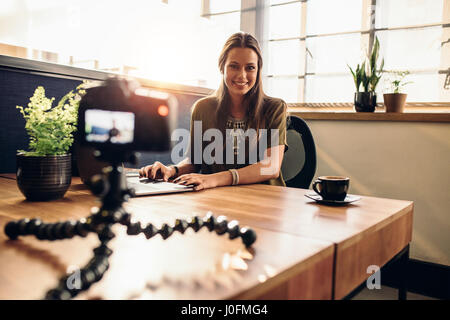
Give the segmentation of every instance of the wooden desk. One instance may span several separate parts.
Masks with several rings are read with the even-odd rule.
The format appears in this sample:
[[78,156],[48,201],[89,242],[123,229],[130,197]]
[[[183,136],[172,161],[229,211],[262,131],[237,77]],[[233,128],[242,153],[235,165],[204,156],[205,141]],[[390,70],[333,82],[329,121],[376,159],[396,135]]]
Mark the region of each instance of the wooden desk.
[[[160,196],[152,198],[151,202],[154,209],[169,207],[171,213],[178,214],[185,212],[199,213],[211,210],[216,214],[222,214],[246,224],[268,230],[333,242],[335,246],[334,277],[333,275],[334,286],[333,297],[338,300],[343,298],[370,276],[366,269],[372,265],[381,267],[409,244],[412,238],[412,226],[413,202],[371,197],[361,197],[362,199],[347,206],[335,207],[321,205],[305,197],[305,193],[314,193],[310,190],[262,185],[249,185],[247,186],[225,187],[208,190],[204,192],[180,194],[176,197]],[[150,202],[145,199],[133,199],[132,206],[138,208]]]
[[[204,228],[196,234],[190,229],[183,235],[176,233],[166,241],[157,236],[147,241],[144,236],[126,236],[124,227],[118,225],[113,228],[116,235],[109,246],[115,251],[111,257],[110,268],[101,281],[94,285],[85,293],[79,295],[77,299],[264,299],[331,299],[334,250],[332,242],[304,237],[255,227],[258,238],[252,248],[247,251],[239,239],[230,240],[208,232]],[[84,266],[92,255],[92,249],[98,245],[98,240],[93,233],[87,237],[58,241],[39,241],[33,236],[22,237],[15,241],[9,241],[3,231],[4,225],[9,221],[15,219],[38,217],[48,222],[82,218],[88,215],[90,207],[96,205],[95,199],[77,178],[73,179],[72,185],[64,199],[48,202],[27,202],[19,191],[12,176],[0,177],[0,279],[0,299],[41,299],[47,290],[54,287],[67,270]],[[210,191],[192,194],[189,201],[177,203],[176,198],[186,201],[182,194],[132,199],[127,205],[134,218],[144,223],[151,222],[157,225],[173,222],[175,218],[186,217],[196,214],[203,216],[209,211],[195,207],[195,194],[201,198]],[[232,188],[222,188],[222,198],[227,197]],[[209,209],[218,214],[214,208],[212,198]]]
[[[185,218],[195,215],[203,215],[210,210],[216,215],[225,215],[230,219],[236,219],[242,224],[257,228],[260,240],[265,237],[264,232],[272,232],[274,240],[281,235],[294,236],[288,249],[281,245],[277,248],[261,247],[261,251],[272,255],[279,250],[287,250],[293,256],[306,249],[301,243],[295,243],[295,237],[310,241],[314,239],[324,246],[316,253],[315,257],[323,255],[329,260],[329,243],[334,243],[333,280],[333,291],[330,296],[338,300],[347,295],[368,277],[367,268],[372,265],[382,266],[408,245],[412,238],[412,225],[413,203],[409,201],[364,197],[359,201],[345,207],[331,207],[317,204],[303,195],[311,190],[259,185],[224,187],[197,192],[136,198],[127,203],[128,210],[134,214],[137,219],[143,221],[149,218],[153,221],[168,222],[180,217]],[[69,194],[60,202],[39,203],[40,210],[47,211],[46,220],[51,221],[73,217],[82,217],[91,204],[79,204],[83,201],[93,201],[88,191],[83,188],[75,177]],[[29,210],[37,205],[20,201],[24,199],[15,186],[15,181],[1,179],[6,185],[0,188],[9,190],[0,197],[11,197],[0,202],[0,215],[15,219],[34,216]],[[55,209],[57,203],[61,203],[59,211]],[[265,245],[258,240],[255,246]],[[298,264],[302,263],[298,258],[293,258]],[[309,294],[315,297],[321,294]]]

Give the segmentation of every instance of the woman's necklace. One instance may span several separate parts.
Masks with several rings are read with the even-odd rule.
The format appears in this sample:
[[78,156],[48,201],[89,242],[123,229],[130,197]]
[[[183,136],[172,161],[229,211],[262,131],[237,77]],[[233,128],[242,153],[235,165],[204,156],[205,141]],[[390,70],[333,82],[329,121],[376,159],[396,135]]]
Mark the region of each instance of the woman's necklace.
[[245,118],[241,119],[235,119],[231,117],[227,119],[226,125],[226,129],[231,129],[230,132],[232,138],[234,155],[237,156],[240,143],[245,138],[244,131],[246,127],[246,120]]

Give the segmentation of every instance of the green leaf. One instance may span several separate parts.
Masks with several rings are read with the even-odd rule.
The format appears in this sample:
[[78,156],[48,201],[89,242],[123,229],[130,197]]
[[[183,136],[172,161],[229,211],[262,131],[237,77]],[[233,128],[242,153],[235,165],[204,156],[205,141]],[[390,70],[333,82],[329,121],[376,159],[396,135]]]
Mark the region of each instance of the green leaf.
[[368,64],[368,73],[365,74],[366,78],[363,82],[363,85],[366,91],[370,91],[374,92],[384,71],[384,58],[383,58],[379,67],[377,67],[377,63],[379,56],[380,45],[378,37],[375,37],[375,39],[370,56],[367,58]]
[[406,85],[412,83],[414,83],[410,81],[406,82],[405,81],[406,76],[409,74],[409,71],[387,71],[392,75],[390,80],[391,84],[391,88],[393,93],[400,93],[400,89]]
[[360,81],[358,73],[359,71],[359,64],[357,65],[356,72],[353,71],[351,67],[347,64],[347,65],[351,72],[353,77],[356,89],[356,92],[359,92]]
[[81,98],[85,93],[84,87],[88,82],[84,82],[77,87],[75,92],[71,91],[61,98],[56,107],[51,107],[55,98],[48,99],[45,95],[45,89],[41,86],[37,87],[26,108],[19,106],[15,106],[23,116],[25,120],[25,128],[29,136],[29,147],[30,151],[24,152],[28,155],[59,155],[67,153],[73,142],[73,133],[76,129],[78,108]]

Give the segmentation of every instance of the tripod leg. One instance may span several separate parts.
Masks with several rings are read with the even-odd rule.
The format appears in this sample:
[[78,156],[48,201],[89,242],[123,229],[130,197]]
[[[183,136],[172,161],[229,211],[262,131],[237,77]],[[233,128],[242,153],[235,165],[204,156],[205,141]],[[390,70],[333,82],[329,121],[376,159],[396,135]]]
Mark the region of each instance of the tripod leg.
[[[108,258],[112,251],[103,244],[94,250],[94,256],[84,268],[60,279],[59,285],[54,289],[49,290],[44,299],[51,300],[65,300],[73,298],[82,291],[89,289],[92,284],[101,280],[106,271],[109,269],[109,263]],[[100,251],[108,251],[110,254],[99,254]]]
[[50,300],[65,300],[73,298],[82,291],[89,289],[92,284],[101,280],[103,276],[109,268],[109,262],[108,258],[112,254],[112,250],[107,247],[107,243],[115,236],[110,229],[110,225],[106,225],[98,234],[99,238],[101,241],[101,245],[93,250],[94,252],[94,256],[85,267],[80,270],[74,272],[68,276],[61,278],[58,287],[47,292],[45,299]]
[[17,221],[12,221],[7,224],[4,229],[5,233],[11,240],[15,240],[18,236],[33,235],[40,240],[52,240],[69,239],[77,235],[77,236],[86,237],[89,232],[92,231],[89,223],[84,218],[77,221],[69,221],[54,223],[43,223],[40,219],[34,218],[36,219],[24,219]]
[[140,222],[135,222],[131,221],[130,214],[124,214],[124,221],[120,222],[127,227],[127,234],[132,235],[137,235],[143,232],[147,239],[149,239],[159,233],[163,239],[167,239],[169,237],[176,231],[180,232],[183,235],[187,228],[191,228],[197,233],[201,228],[206,227],[211,232],[215,231],[218,235],[222,235],[228,233],[230,239],[240,237],[246,247],[250,247],[256,240],[256,234],[252,229],[245,227],[241,228],[236,220],[228,222],[226,216],[220,216],[216,219],[212,214],[208,214],[203,218],[196,216],[193,217],[188,221],[181,219],[177,219],[174,225],[170,226],[167,224],[163,224],[159,230],[153,224],[149,223],[146,227],[142,228]]

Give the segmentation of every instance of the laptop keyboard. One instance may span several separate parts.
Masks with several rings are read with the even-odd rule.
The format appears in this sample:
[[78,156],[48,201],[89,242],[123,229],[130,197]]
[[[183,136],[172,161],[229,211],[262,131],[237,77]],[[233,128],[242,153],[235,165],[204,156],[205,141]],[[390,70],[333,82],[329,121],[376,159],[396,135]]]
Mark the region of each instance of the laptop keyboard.
[[189,188],[189,187],[181,185],[178,185],[170,182],[166,182],[161,180],[149,180],[148,179],[138,182],[136,182],[127,180],[128,187],[133,188],[137,191],[140,190],[174,190],[179,189],[177,190]]

